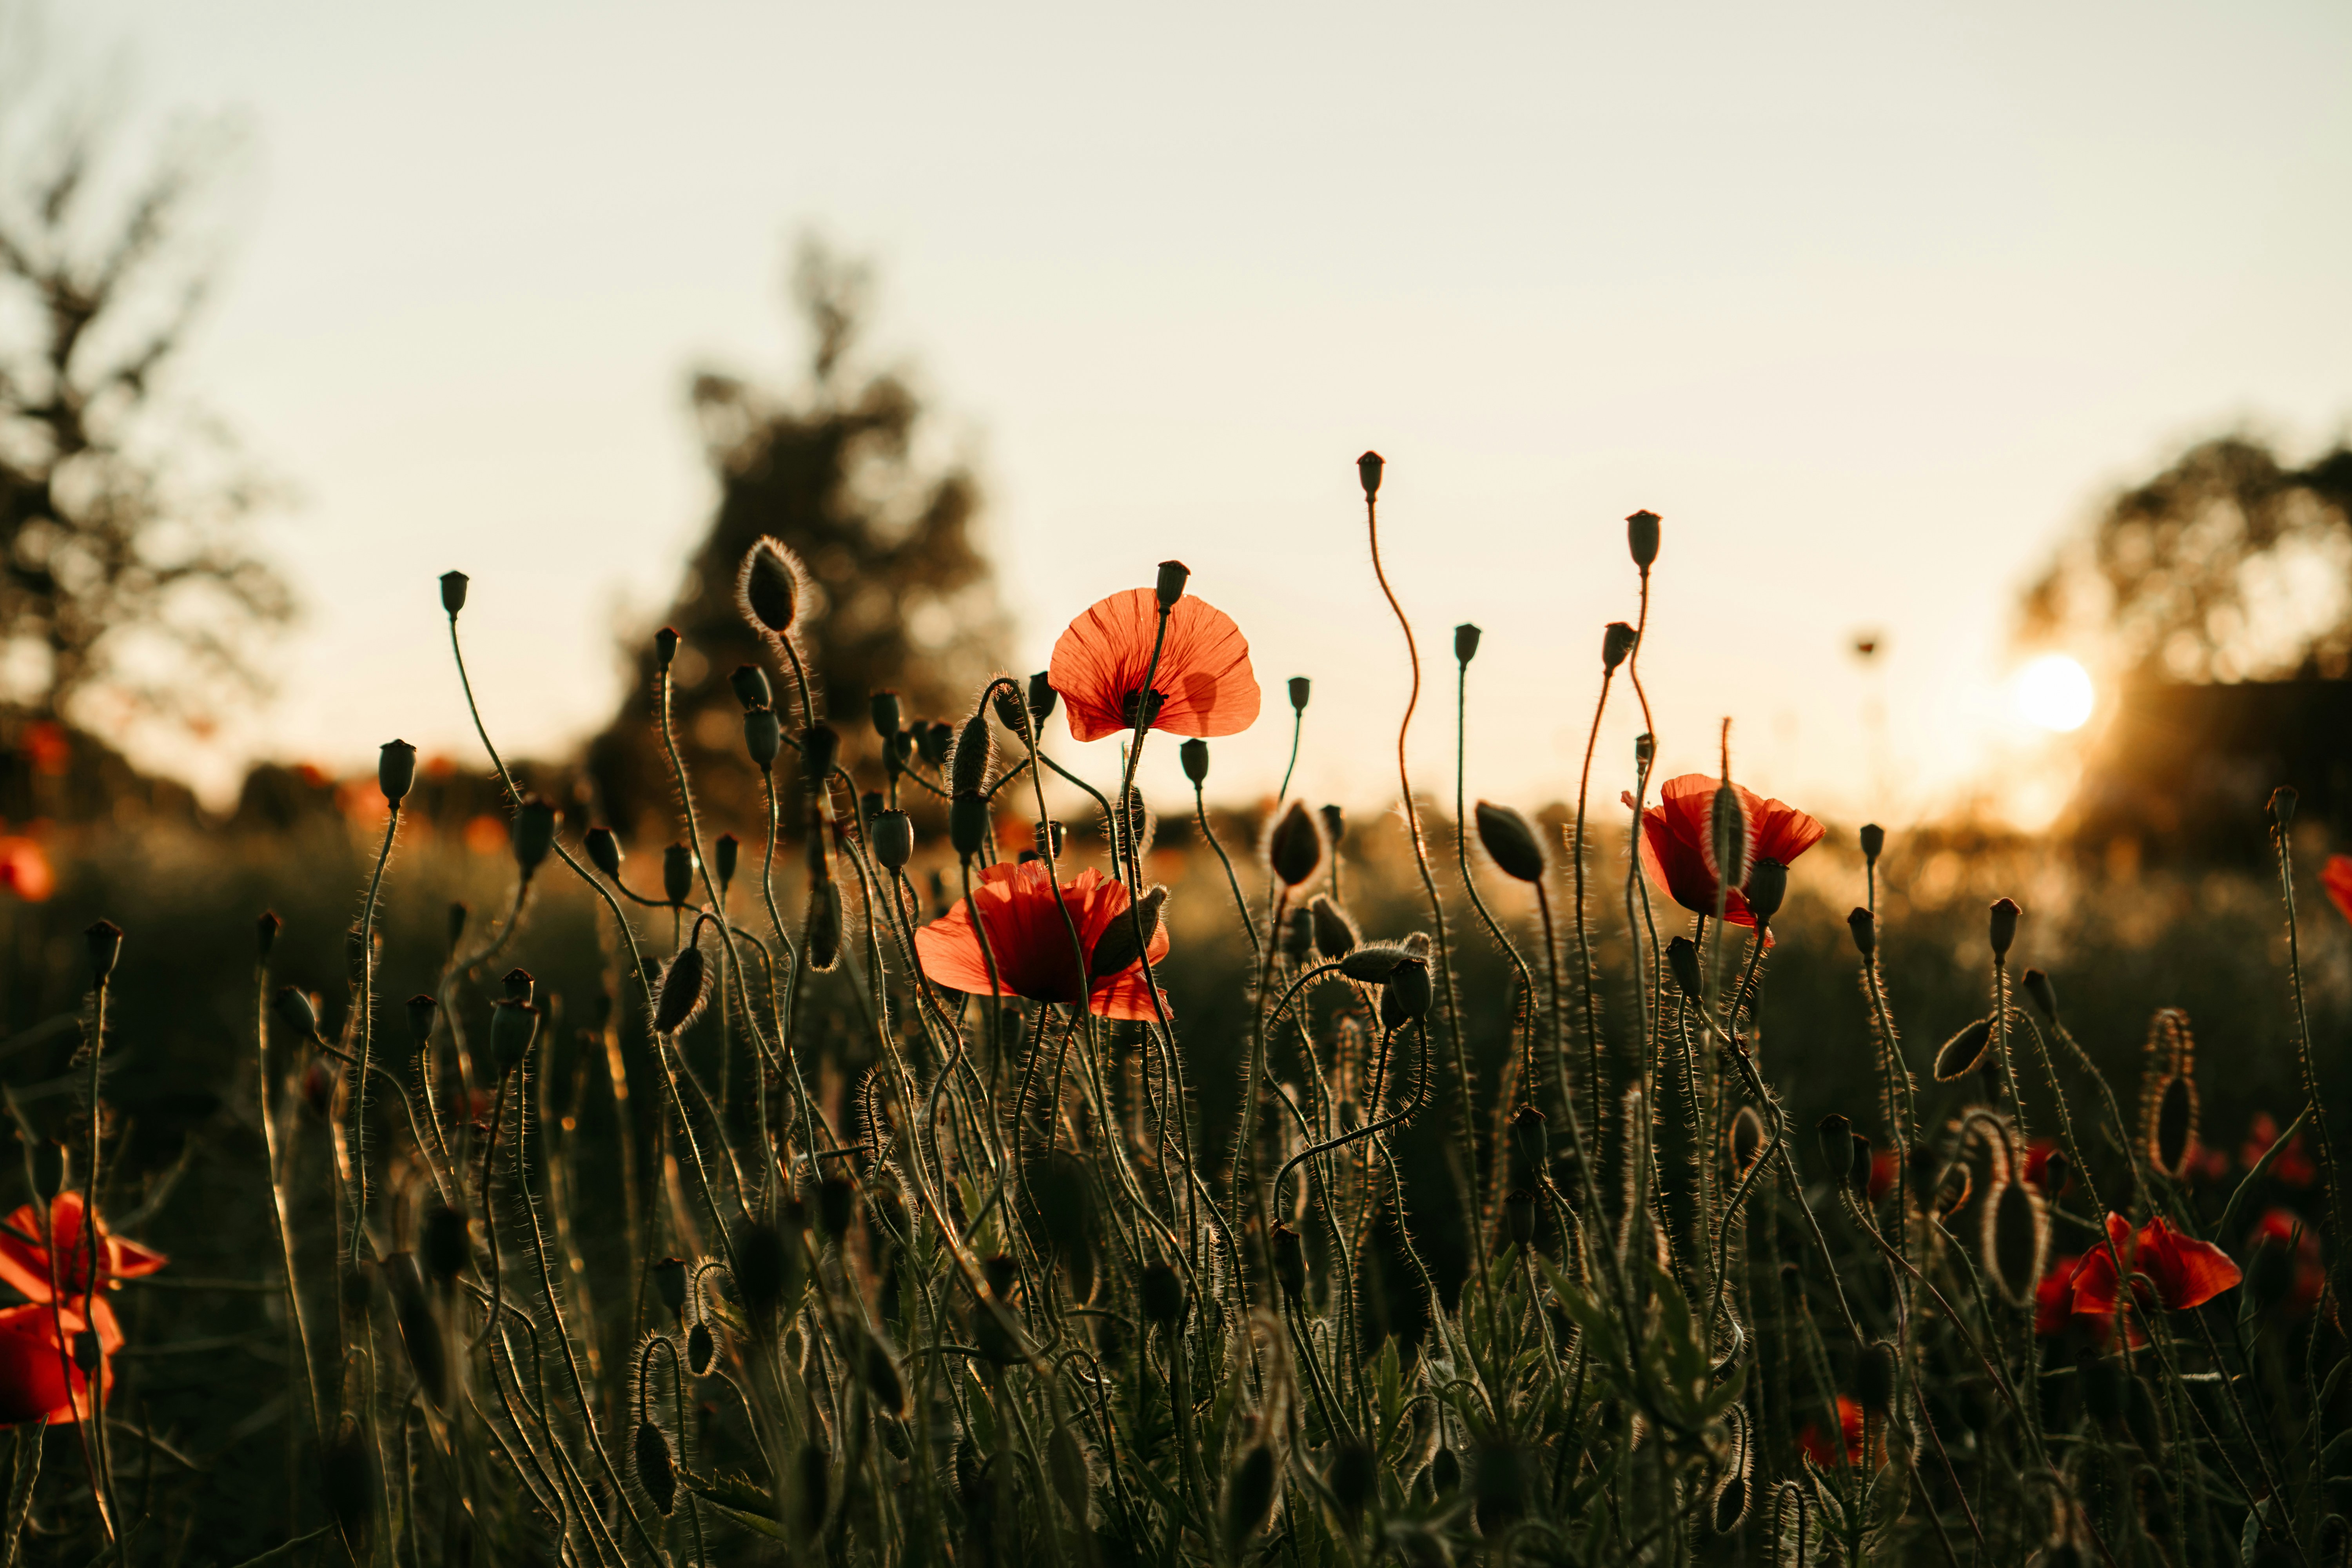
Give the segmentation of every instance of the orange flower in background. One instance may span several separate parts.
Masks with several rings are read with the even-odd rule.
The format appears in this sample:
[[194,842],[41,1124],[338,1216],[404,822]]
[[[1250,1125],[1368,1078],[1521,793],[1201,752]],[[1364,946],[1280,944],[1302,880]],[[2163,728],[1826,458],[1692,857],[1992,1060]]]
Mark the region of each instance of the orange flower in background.
[[2326,894],[2347,921],[2352,921],[2352,855],[2337,854],[2331,856],[2322,868],[2320,880]]
[[71,760],[70,740],[64,726],[53,721],[38,721],[26,727],[20,744],[20,750],[35,771],[47,776],[61,776],[69,770]]
[[[2317,1169],[2304,1147],[2304,1134],[2299,1131],[2271,1163],[2268,1173],[2286,1186],[2307,1187],[2316,1179]],[[2266,1111],[2255,1113],[2251,1121],[2247,1141],[2242,1145],[2241,1162],[2250,1171],[2277,1142],[2281,1131],[2274,1117]]]
[[[2192,1310],[2238,1286],[2242,1277],[2238,1266],[2215,1246],[2183,1236],[2160,1215],[2133,1232],[2123,1216],[2109,1213],[2105,1224],[2115,1250],[2128,1272],[2146,1276],[2154,1285],[2158,1304],[2169,1310]],[[2072,1279],[2071,1312],[2075,1315],[2108,1316],[2115,1309],[2117,1293],[2116,1263],[2106,1247],[2095,1247],[2084,1255]]]
[[[1666,781],[1659,790],[1659,805],[1643,811],[1640,851],[1643,870],[1681,905],[1695,913],[1711,915],[1716,911],[1719,884],[1712,841],[1713,802],[1720,781],[1704,773],[1690,773]],[[1735,784],[1741,805],[1748,848],[1745,863],[1751,868],[1759,859],[1770,858],[1786,867],[1823,837],[1826,829],[1815,818],[1776,799],[1766,799]],[[1745,879],[1724,895],[1725,917],[1731,923],[1752,927],[1755,922],[1743,894]]]
[[27,902],[43,902],[54,895],[57,884],[56,873],[42,846],[34,839],[18,836],[0,837],[0,886]]
[[[1082,742],[1134,730],[1139,709],[1149,708],[1149,727],[1188,737],[1211,738],[1239,733],[1255,721],[1261,695],[1251,667],[1247,641],[1229,616],[1188,594],[1171,610],[1155,674],[1151,669],[1159,616],[1156,591],[1142,587],[1104,598],[1073,621],[1056,642],[1049,665],[1048,682],[1063,698],[1073,739]],[[1153,695],[1147,700],[1143,689],[1149,673]]]
[[[1126,918],[1130,898],[1126,886],[1088,868],[1063,880],[1058,904],[1044,861],[989,866],[969,900],[959,900],[942,918],[916,931],[916,949],[922,971],[935,984],[964,994],[988,996],[993,989],[987,961],[993,956],[998,985],[1005,994],[1043,1002],[1075,1003],[1084,995],[1092,1012],[1115,1019],[1146,1019],[1156,1016],[1140,960],[1131,962],[1116,973],[1083,981],[1069,931],[1073,922],[1091,969],[1097,942],[1117,921]],[[1156,964],[1170,948],[1164,921],[1153,934],[1146,954]],[[985,931],[988,952],[983,954],[979,931]],[[973,926],[972,908],[979,910],[980,929]]]
[[1818,1424],[1809,1423],[1801,1430],[1798,1438],[1801,1448],[1816,1465],[1828,1469],[1864,1457],[1866,1428],[1864,1413],[1858,1401],[1841,1394],[1836,1399],[1843,1450],[1841,1454],[1836,1444],[1822,1433]]
[[80,1194],[63,1191],[50,1204],[50,1237],[56,1250],[57,1304],[52,1307],[50,1247],[44,1243],[38,1210],[26,1204],[0,1223],[0,1279],[30,1299],[29,1304],[0,1310],[0,1426],[35,1420],[77,1420],[89,1401],[85,1377],[64,1352],[85,1326],[96,1329],[101,1349],[101,1389],[111,1386],[111,1356],[125,1342],[106,1295],[121,1279],[148,1276],[166,1266],[165,1257],[136,1243],[100,1231],[94,1278]]

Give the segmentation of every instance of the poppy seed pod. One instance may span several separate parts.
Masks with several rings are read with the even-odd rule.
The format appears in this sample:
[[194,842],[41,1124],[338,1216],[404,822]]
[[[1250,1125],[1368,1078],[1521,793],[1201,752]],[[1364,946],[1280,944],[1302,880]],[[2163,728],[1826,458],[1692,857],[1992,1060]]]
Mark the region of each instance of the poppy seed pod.
[[749,709],[744,715],[744,731],[747,754],[753,763],[763,769],[772,767],[782,748],[781,724],[776,713],[768,706]]
[[1173,1268],[1165,1263],[1157,1262],[1145,1266],[1137,1282],[1139,1304],[1146,1320],[1170,1329],[1181,1323],[1186,1312],[1188,1293],[1184,1283]]
[[898,693],[894,690],[884,689],[869,693],[869,717],[877,736],[887,741],[898,735],[903,722],[901,704]]
[[541,1016],[535,1004],[501,999],[494,1003],[490,1028],[490,1038],[493,1058],[502,1073],[512,1069],[522,1063],[536,1037]]
[[732,834],[721,834],[714,844],[714,867],[722,898],[731,883],[740,861],[740,842]]
[[379,787],[388,804],[398,805],[414,785],[416,764],[416,748],[404,740],[394,740],[382,744],[379,759]]
[[738,606],[754,628],[779,638],[793,628],[806,584],[806,574],[797,556],[775,539],[762,536],[746,553],[738,573]]
[[1045,722],[1055,710],[1059,700],[1059,693],[1051,682],[1050,671],[1037,671],[1030,677],[1027,685],[1027,701],[1033,724],[1041,733]]
[[583,837],[583,847],[592,865],[606,878],[615,881],[619,879],[624,853],[616,835],[610,826],[597,826],[590,828]]
[[436,1024],[438,1007],[436,998],[427,994],[417,994],[409,998],[405,1005],[407,1020],[413,1039],[420,1047],[429,1042]]
[[1703,992],[1703,978],[1696,947],[1690,938],[1677,935],[1669,942],[1666,954],[1669,969],[1678,987],[1687,998],[1695,1001],[1701,998]]
[[314,1002],[308,993],[296,986],[281,986],[275,994],[275,1009],[281,1023],[290,1031],[307,1040],[318,1037],[319,1021]]
[[664,851],[663,880],[666,900],[672,905],[683,904],[690,896],[693,889],[695,871],[693,854],[689,847],[680,843],[672,843]]
[[950,784],[951,795],[977,794],[985,783],[992,754],[992,738],[988,729],[985,705],[978,707],[960,729],[950,761]]
[[453,570],[441,575],[439,582],[441,601],[446,614],[453,617],[460,612],[466,604],[469,579],[466,574]]
[[1202,739],[1192,738],[1183,741],[1179,749],[1180,759],[1187,779],[1197,786],[1204,783],[1209,772],[1210,753],[1207,742]]
[[1744,892],[1748,908],[1759,929],[1768,926],[1785,899],[1789,869],[1776,858],[1759,858],[1749,873]]
[[1637,567],[1646,572],[1658,557],[1661,541],[1661,518],[1654,512],[1643,509],[1626,518],[1629,552]]
[[680,641],[680,634],[673,627],[666,626],[657,630],[654,637],[657,670],[666,673],[672,668]]
[[1823,1117],[1817,1125],[1817,1137],[1827,1177],[1834,1184],[1843,1185],[1850,1179],[1854,1147],[1851,1121],[1841,1113],[1832,1113]]
[[103,986],[117,965],[123,937],[122,930],[111,921],[101,919],[86,929],[85,935],[93,972],[94,984]]
[[824,780],[833,772],[839,756],[840,742],[838,733],[829,725],[820,723],[811,726],[803,732],[798,743],[804,766],[813,780]]
[[1311,694],[1311,679],[1304,676],[1295,676],[1288,679],[1287,687],[1289,700],[1295,711],[1303,712],[1308,705]]
[[[1088,978],[1095,981],[1120,973],[1140,962],[1158,932],[1169,890],[1163,886],[1154,886],[1137,901],[1132,918],[1124,914],[1115,917],[1097,940],[1088,960]],[[1140,922],[1142,946],[1138,946],[1136,926]]]
[[633,1443],[634,1466],[637,1479],[659,1514],[666,1518],[673,1513],[677,1500],[677,1480],[673,1457],[666,1435],[650,1419],[638,1422]]
[[1368,449],[1358,458],[1357,464],[1360,486],[1368,501],[1377,497],[1384,468],[1384,460],[1377,451]]
[[1605,626],[1601,657],[1604,672],[1612,672],[1622,664],[1633,650],[1636,640],[1636,630],[1628,623],[1613,622]]
[[902,870],[911,858],[915,842],[912,820],[904,811],[884,810],[875,815],[868,829],[876,860],[887,870]]
[[63,1145],[52,1139],[43,1139],[32,1145],[29,1153],[30,1178],[35,1194],[44,1204],[55,1198],[65,1186],[68,1166],[68,1154]]
[[689,1265],[682,1258],[667,1257],[657,1260],[649,1266],[648,1272],[658,1298],[674,1317],[682,1319],[687,1302]]
[[688,1329],[686,1343],[686,1360],[689,1373],[698,1377],[708,1376],[714,1366],[717,1348],[714,1334],[707,1322],[698,1321]]
[[511,841],[516,859],[523,876],[527,879],[533,875],[552,849],[557,827],[557,812],[551,804],[534,796],[526,798],[519,807],[511,827]]
[[989,825],[987,803],[975,792],[957,795],[950,803],[949,816],[950,846],[961,858],[969,859],[982,854]]
[[1885,828],[1875,824],[1866,824],[1858,832],[1859,844],[1868,864],[1874,865],[1883,853],[1885,842]]
[[1866,960],[1875,952],[1876,938],[1875,917],[1868,908],[1856,907],[1850,911],[1847,921],[1858,954]]
[[508,999],[520,1002],[535,1001],[535,977],[528,971],[517,966],[501,977],[505,994]]
[[1335,961],[1343,958],[1357,946],[1359,939],[1353,923],[1345,912],[1327,896],[1318,895],[1308,907],[1315,947],[1327,960]]
[[2057,1016],[2054,989],[2049,976],[2042,970],[2029,968],[2021,976],[2021,988],[2038,1011],[2049,1021],[2055,1024]]
[[1182,597],[1189,576],[1189,568],[1180,561],[1170,560],[1159,563],[1155,588],[1156,598],[1160,608],[1163,611],[1171,610]]
[[1996,961],[2004,959],[2014,940],[2021,910],[2014,900],[2005,897],[1990,905],[1989,920],[1989,935],[1991,949]]
[[1956,1081],[1977,1068],[1988,1055],[1995,1020],[1990,1016],[1970,1023],[1945,1043],[1937,1055],[1931,1070],[1939,1082]]
[[1481,800],[1475,805],[1475,816],[1480,841],[1496,866],[1513,879],[1528,883],[1539,882],[1546,870],[1546,859],[1540,841],[1524,816],[1513,808]]
[[1318,826],[1302,803],[1294,801],[1275,826],[1268,839],[1268,861],[1276,876],[1287,887],[1296,888],[1311,879],[1322,860],[1322,844]]
[[2294,817],[2299,798],[2296,790],[2290,786],[2281,786],[2273,792],[2269,803],[2269,814],[2276,826],[2283,830],[2290,826]]
[[274,911],[266,910],[257,919],[256,925],[257,956],[264,962],[269,957],[283,923]]
[[773,706],[772,688],[765,672],[757,665],[744,664],[737,667],[730,676],[730,685],[744,710]]
[[436,1203],[426,1209],[420,1226],[418,1252],[426,1268],[435,1279],[445,1282],[453,1279],[466,1269],[471,1261],[471,1241],[469,1223],[463,1212],[449,1205]]
[[1462,623],[1454,628],[1454,649],[1458,664],[1465,665],[1473,659],[1478,650],[1482,635],[1481,627],[1470,623]]
[[1275,1277],[1286,1300],[1297,1301],[1303,1297],[1306,1288],[1306,1268],[1303,1237],[1278,1220],[1270,1234],[1269,1243]]

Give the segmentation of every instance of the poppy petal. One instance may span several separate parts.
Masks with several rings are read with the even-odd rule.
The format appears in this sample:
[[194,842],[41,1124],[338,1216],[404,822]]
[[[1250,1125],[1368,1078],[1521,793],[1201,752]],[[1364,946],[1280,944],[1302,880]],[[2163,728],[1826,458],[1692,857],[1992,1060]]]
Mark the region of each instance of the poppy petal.
[[[1149,681],[1160,696],[1150,727],[1190,737],[1211,738],[1238,733],[1255,721],[1262,702],[1244,637],[1229,616],[1188,595],[1169,614],[1162,641],[1155,590],[1138,588],[1106,597],[1073,620],[1056,642],[1048,668],[1048,681],[1062,697],[1073,739],[1082,742],[1132,731],[1135,721],[1127,701]],[[1156,640],[1160,655],[1156,674],[1151,661]]]

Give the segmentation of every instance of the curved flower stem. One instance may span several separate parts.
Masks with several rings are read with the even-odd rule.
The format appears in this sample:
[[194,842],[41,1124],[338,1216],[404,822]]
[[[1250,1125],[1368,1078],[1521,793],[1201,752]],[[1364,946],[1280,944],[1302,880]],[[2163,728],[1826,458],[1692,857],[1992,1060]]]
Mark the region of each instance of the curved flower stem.
[[[1288,759],[1277,795],[1274,809],[1277,814],[1286,799],[1289,785],[1293,777],[1299,752],[1303,728],[1304,708],[1294,707],[1294,731]],[[1163,611],[1162,617],[1164,623],[1165,615]]]
[[1207,818],[1202,785],[1195,784],[1196,819],[1202,837],[1215,853],[1224,870],[1236,906],[1242,916],[1254,957],[1261,952],[1261,942],[1245,899],[1240,889],[1233,863]]
[[263,1130],[273,1222],[281,1248],[291,1350],[299,1356],[314,1436],[323,1445],[324,1426],[308,1326],[299,1289],[296,1257],[283,1182],[278,1131],[272,1099],[274,1078],[271,1068],[268,1038],[268,969],[266,958],[257,963],[257,1109]]
[[[1522,995],[1528,1000],[1528,1009],[1524,1042],[1527,1077],[1525,1092],[1533,1104],[1536,1082],[1533,1054],[1535,989],[1531,972],[1516,947],[1488,909],[1472,874],[1467,853],[1469,817],[1466,802],[1466,661],[1457,662],[1457,720],[1455,816],[1457,870],[1473,906],[1488,932],[1509,959],[1519,978]],[[1557,1008],[1559,1001],[1556,983],[1553,987],[1553,1006]],[[1539,903],[1543,898],[1540,880],[1536,884]],[[1547,933],[1547,949],[1551,944]]]
[[2352,1229],[2347,1229],[2343,1188],[2336,1164],[2328,1120],[2319,1094],[2319,1080],[2312,1055],[2310,1025],[2300,966],[2299,940],[2289,837],[2284,826],[2273,830],[2287,928],[2290,977],[2295,1007],[2297,1052],[2306,1099],[2312,1110],[2328,1199],[2331,1234],[2340,1244],[2329,1250],[2335,1254],[2332,1271],[2337,1298],[2343,1298],[2347,1249],[2340,1239],[2352,1237]]
[[[359,1262],[368,1203],[367,1131],[365,1124],[369,1072],[372,1063],[375,962],[373,928],[383,873],[399,825],[400,803],[391,803],[386,826],[363,907],[361,931],[362,984],[360,1000],[360,1051],[352,1115],[354,1151],[354,1193],[350,1242],[352,1260]],[[96,1073],[93,1057],[92,1090],[95,1095]],[[96,1151],[93,1145],[92,1173],[95,1176]]]
[[1417,1110],[1428,1089],[1430,1060],[1428,1033],[1425,1020],[1415,1021],[1418,1044],[1416,1081],[1413,1094],[1403,1107],[1391,1114],[1310,1146],[1295,1154],[1280,1168],[1270,1188],[1274,1209],[1278,1213],[1282,1206],[1281,1192],[1292,1171],[1304,1162],[1383,1131],[1407,1120]]

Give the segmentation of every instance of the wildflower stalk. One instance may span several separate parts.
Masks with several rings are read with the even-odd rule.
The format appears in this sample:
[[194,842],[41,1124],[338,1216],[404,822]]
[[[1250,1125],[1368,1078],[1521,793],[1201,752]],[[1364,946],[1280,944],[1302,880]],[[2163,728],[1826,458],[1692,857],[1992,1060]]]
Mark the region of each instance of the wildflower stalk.
[[278,1121],[271,1098],[275,1077],[271,1068],[268,1036],[268,967],[266,956],[257,962],[257,1110],[263,1131],[273,1226],[280,1247],[289,1322],[289,1353],[299,1361],[314,1436],[323,1444],[325,1433],[313,1357],[298,1279],[295,1248],[283,1183]]
[[2287,929],[2290,984],[2295,1006],[2297,1058],[2312,1115],[2329,1205],[2330,1231],[2338,1245],[2330,1248],[2334,1289],[2340,1300],[2345,1294],[2347,1239],[2352,1237],[2352,1230],[2347,1228],[2343,1190],[2334,1153],[2330,1126],[2319,1091],[2319,1078],[2312,1057],[2311,1030],[2300,964],[2299,931],[2294,895],[2290,833],[2294,799],[2292,790],[2274,793],[2272,804],[2273,832]]
[[1246,900],[1241,891],[1232,860],[1213,828],[1206,815],[1202,785],[1195,782],[1196,821],[1203,838],[1215,853],[1223,869],[1237,909],[1241,914],[1254,958],[1261,950],[1261,943]]
[[[362,910],[361,933],[362,979],[359,1019],[360,1047],[358,1074],[353,1091],[354,1193],[350,1241],[352,1260],[358,1262],[368,1208],[367,1138],[366,1120],[368,1082],[373,1060],[373,1036],[375,957],[373,928],[383,873],[398,829],[401,804],[390,801],[386,826]],[[92,1089],[95,1094],[95,1066],[93,1062]]]
[[[1517,974],[1528,1015],[1525,1040],[1527,1083],[1525,1091],[1532,1104],[1536,1087],[1533,1056],[1535,987],[1529,968],[1486,905],[1470,869],[1468,852],[1470,824],[1466,800],[1466,688],[1468,658],[1457,659],[1456,787],[1454,822],[1458,873],[1473,906],[1488,932],[1511,963]],[[1545,903],[1543,883],[1539,880],[1534,885],[1544,914],[1548,963],[1554,944],[1550,934],[1549,905]],[[1551,993],[1555,1021],[1559,1006],[1556,963],[1550,963]]]

